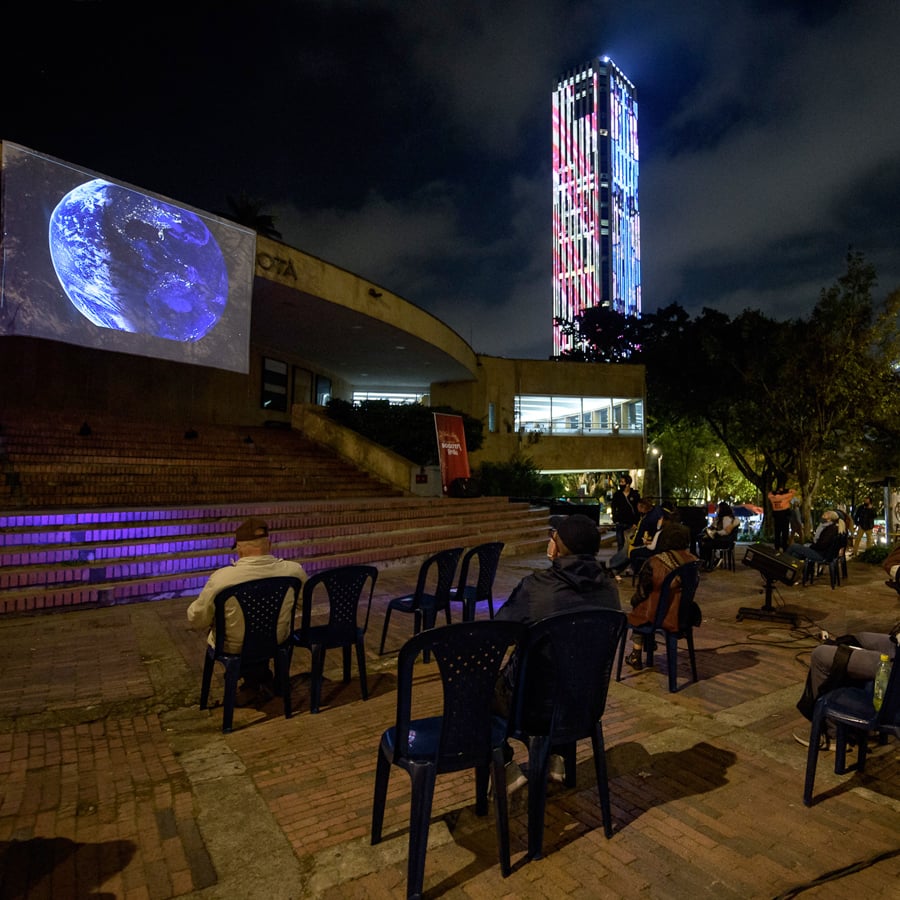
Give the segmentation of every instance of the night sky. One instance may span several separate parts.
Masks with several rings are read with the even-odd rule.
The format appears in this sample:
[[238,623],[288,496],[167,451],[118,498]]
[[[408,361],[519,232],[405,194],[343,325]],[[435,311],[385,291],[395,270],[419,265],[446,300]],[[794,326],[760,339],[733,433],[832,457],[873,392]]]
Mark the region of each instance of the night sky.
[[631,0],[500,0],[493,2],[411,0],[131,3],[86,0],[3,12],[1,137],[212,213],[226,211],[226,197],[247,193],[273,215],[285,242],[374,281],[441,318],[482,353],[545,359],[551,352],[551,94],[557,77],[596,56],[608,54],[637,87],[639,100],[640,180],[644,310],[679,302],[694,315],[706,305],[732,315],[747,307],[779,317],[803,316],[842,272],[850,245],[876,266],[879,296],[900,286],[900,1],[780,2],[773,0]]

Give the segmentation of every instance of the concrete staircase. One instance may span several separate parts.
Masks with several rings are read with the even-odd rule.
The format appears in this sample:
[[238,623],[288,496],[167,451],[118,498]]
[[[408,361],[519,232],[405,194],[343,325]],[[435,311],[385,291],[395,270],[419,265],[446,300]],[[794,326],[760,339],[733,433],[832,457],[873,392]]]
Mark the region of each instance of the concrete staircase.
[[386,566],[416,563],[440,549],[504,540],[507,554],[530,553],[545,547],[548,511],[503,498],[452,499],[406,497],[293,431],[277,429],[198,425],[195,436],[185,437],[186,430],[88,416],[91,434],[79,434],[85,417],[72,416],[46,421],[13,420],[3,414],[0,454],[7,491],[0,495],[0,614],[145,601],[198,593],[211,571],[232,561],[233,530],[247,516],[258,515],[269,521],[276,555],[300,561],[309,573],[331,566],[358,563]]

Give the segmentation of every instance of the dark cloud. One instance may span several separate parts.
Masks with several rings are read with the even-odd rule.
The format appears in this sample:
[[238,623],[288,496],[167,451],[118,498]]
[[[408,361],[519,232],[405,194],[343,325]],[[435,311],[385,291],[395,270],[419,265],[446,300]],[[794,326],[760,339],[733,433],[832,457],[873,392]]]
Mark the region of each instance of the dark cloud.
[[893,0],[790,2],[770,0],[637,0],[607,4],[591,0],[464,0],[444,5],[400,0],[298,0],[256,4],[236,2],[162,3],[144,11],[136,24],[122,3],[65,3],[55,20],[28,9],[4,60],[5,105],[0,136],[206,209],[219,210],[242,190],[262,200],[288,243],[372,279],[445,320],[480,352],[545,358],[551,351],[551,94],[555,77],[599,54],[609,54],[639,88],[643,297],[646,311],[677,301],[693,312],[707,305],[732,314],[750,306],[780,316],[804,314],[842,271],[848,246],[861,250],[876,266],[883,291],[900,286],[897,217],[900,183],[900,118],[898,111],[900,5]]

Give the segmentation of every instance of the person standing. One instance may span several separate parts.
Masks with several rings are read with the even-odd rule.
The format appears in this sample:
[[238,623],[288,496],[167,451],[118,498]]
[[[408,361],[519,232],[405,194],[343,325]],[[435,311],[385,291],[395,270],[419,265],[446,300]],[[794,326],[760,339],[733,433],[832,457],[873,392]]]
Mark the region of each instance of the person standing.
[[[286,576],[296,577],[305,583],[307,575],[299,563],[272,556],[268,524],[260,518],[250,517],[236,529],[234,545],[238,558],[230,565],[217,569],[212,573],[198,596],[187,608],[187,619],[193,627],[208,629],[208,644],[215,647],[215,598],[221,590],[246,582],[263,578]],[[243,682],[237,693],[236,705],[243,706],[269,699],[274,678],[267,662],[261,666],[241,671]],[[226,601],[224,650],[228,653],[240,653],[243,645],[244,621],[238,601],[232,597]],[[290,636],[292,621],[293,592],[288,590],[282,604],[277,627],[277,639],[282,642]]]
[[858,556],[863,535],[865,534],[867,550],[874,546],[873,539],[873,531],[875,523],[875,511],[871,497],[866,497],[861,505],[857,507],[854,513],[853,519],[856,526],[856,535],[853,550],[853,557]]
[[775,490],[768,492],[768,498],[773,512],[774,532],[774,546],[776,551],[783,551],[787,549],[789,542],[791,510],[791,503],[796,493],[785,486],[785,480],[783,476],[779,476]]
[[632,477],[628,473],[619,477],[619,488],[614,494],[611,502],[612,518],[616,533],[617,550],[621,551],[625,545],[626,533],[637,524],[639,517],[637,505],[640,498],[639,492],[632,487]]

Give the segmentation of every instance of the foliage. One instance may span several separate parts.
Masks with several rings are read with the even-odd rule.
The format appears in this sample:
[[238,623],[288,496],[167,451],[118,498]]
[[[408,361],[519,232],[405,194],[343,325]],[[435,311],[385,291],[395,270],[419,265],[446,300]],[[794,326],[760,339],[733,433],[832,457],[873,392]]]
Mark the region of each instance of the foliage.
[[809,316],[781,322],[749,309],[733,318],[709,308],[692,320],[677,303],[629,323],[615,321],[609,310],[587,312],[574,325],[587,344],[579,358],[609,361],[618,355],[646,366],[648,401],[653,410],[654,442],[675,461],[675,455],[661,439],[683,423],[704,423],[760,498],[764,498],[780,475],[800,491],[807,528],[811,528],[811,510],[818,494],[846,465],[858,478],[876,479],[900,466],[900,372],[895,365],[900,356],[900,290],[892,292],[878,308],[872,300],[875,272],[858,252],[846,256],[846,272],[830,287],[823,289]]
[[859,561],[872,564],[881,564],[887,557],[893,548],[883,545],[878,545],[865,549],[856,559]]
[[221,214],[237,223],[254,230],[260,235],[277,240],[282,238],[281,233],[276,229],[274,216],[262,212],[262,201],[249,197],[244,191],[236,198],[226,195],[226,201],[229,212]]
[[417,404],[392,404],[385,400],[369,400],[356,404],[334,397],[326,406],[327,415],[338,423],[395,452],[418,465],[436,465],[439,461],[433,413],[442,413],[462,416],[467,450],[473,452],[481,448],[483,441],[483,423],[478,419],[448,407],[430,407]]
[[557,483],[553,479],[542,475],[531,458],[517,452],[506,463],[483,462],[475,474],[480,486],[482,494],[488,496],[539,497],[546,498],[556,496]]

